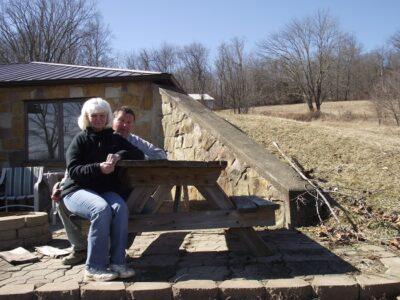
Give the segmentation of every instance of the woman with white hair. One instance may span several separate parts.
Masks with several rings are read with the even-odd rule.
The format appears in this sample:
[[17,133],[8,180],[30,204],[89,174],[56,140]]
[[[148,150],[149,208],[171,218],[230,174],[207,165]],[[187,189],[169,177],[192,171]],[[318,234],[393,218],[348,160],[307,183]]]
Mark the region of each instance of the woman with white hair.
[[115,169],[116,162],[120,159],[144,159],[144,153],[119,135],[113,133],[111,126],[113,118],[111,108],[107,101],[100,98],[91,98],[84,103],[78,120],[78,124],[82,131],[76,135],[67,149],[66,156],[68,175],[64,183],[62,193],[64,204],[70,212],[90,220],[90,227],[88,235],[88,242],[86,266],[84,280],[107,281],[117,278],[126,278],[131,277],[136,273],[125,265],[125,250],[127,242],[127,233],[129,211],[124,200],[119,194],[122,190]]

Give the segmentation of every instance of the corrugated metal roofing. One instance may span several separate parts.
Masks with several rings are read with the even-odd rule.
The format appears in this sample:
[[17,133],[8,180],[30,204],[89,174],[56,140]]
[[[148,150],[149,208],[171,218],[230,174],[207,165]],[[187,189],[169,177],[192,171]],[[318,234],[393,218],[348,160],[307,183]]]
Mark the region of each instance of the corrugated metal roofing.
[[147,80],[157,83],[170,85],[182,91],[181,87],[172,74],[159,72],[99,67],[84,66],[53,63],[37,62],[31,62],[20,64],[0,64],[0,87],[9,86],[35,85],[44,84],[71,83],[104,82]]
[[188,94],[190,97],[196,100],[215,100],[214,98],[207,94]]

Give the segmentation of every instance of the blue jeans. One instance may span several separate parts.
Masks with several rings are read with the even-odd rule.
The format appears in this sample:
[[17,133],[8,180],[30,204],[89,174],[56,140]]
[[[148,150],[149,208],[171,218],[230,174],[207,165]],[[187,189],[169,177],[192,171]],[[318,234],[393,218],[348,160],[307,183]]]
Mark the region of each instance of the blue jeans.
[[[127,242],[128,220],[129,213],[125,201],[116,192],[107,192],[100,194],[83,188],[65,196],[63,200],[66,207],[69,211],[77,215],[90,220],[90,226],[88,236],[88,249],[86,267],[101,270],[105,270],[109,264],[125,264],[125,250]],[[108,245],[111,241],[111,247]]]

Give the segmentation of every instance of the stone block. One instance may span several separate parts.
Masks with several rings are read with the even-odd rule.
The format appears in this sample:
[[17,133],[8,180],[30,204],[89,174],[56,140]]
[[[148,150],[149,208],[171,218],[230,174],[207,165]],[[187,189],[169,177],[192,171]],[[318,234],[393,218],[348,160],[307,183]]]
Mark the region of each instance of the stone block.
[[31,89],[30,95],[30,99],[43,99],[44,97],[44,92],[43,88],[36,88],[32,90]]
[[339,294],[343,299],[347,299],[351,300],[353,299],[357,300],[359,293],[359,287],[356,281],[352,277],[344,275],[339,275],[335,276],[315,276],[311,284],[313,288],[319,299],[324,300],[336,300]]
[[84,97],[84,94],[83,87],[79,86],[70,86],[69,89],[69,97],[72,98],[79,98]]
[[11,230],[4,230],[0,231],[0,239],[1,241],[8,240],[12,240],[17,238],[17,230],[13,229]]
[[25,226],[25,220],[23,216],[7,216],[3,217],[0,217],[0,231],[10,230],[13,229],[17,229],[21,228]]
[[10,284],[3,286],[0,290],[0,300],[6,299],[11,300],[28,300],[34,299],[34,285],[32,284],[26,284],[16,285]]
[[234,300],[236,299],[241,300],[250,299],[248,300],[257,299],[265,299],[265,289],[263,285],[259,281],[255,280],[226,280],[219,285],[220,298],[225,299],[229,299]]
[[386,258],[381,258],[380,261],[384,264],[386,268],[395,267],[400,268],[400,257],[390,257]]
[[121,87],[119,86],[108,86],[110,87],[105,87],[105,97],[106,99],[120,97],[121,95]]
[[0,113],[0,128],[11,129],[12,115],[11,113]]
[[390,277],[390,276],[366,275],[360,275],[355,277],[360,287],[360,299],[379,299],[392,298],[398,296],[400,293],[400,278]]
[[218,299],[218,288],[215,282],[211,280],[190,280],[186,281],[182,281],[177,283],[173,285],[172,290],[174,299],[178,300],[185,299],[195,300],[214,299]]
[[298,278],[291,278],[289,279],[278,279],[268,280],[265,285],[266,291],[266,299],[281,300],[285,300],[294,299],[301,300],[312,299],[313,295],[314,295],[313,290],[310,284],[303,280]]
[[16,248],[24,245],[23,240],[24,239],[15,239],[11,240],[2,240],[0,243],[0,249],[3,250],[8,250]]
[[170,283],[162,282],[137,282],[132,285],[126,289],[126,293],[127,299],[144,300],[168,300],[172,299],[172,291]]
[[47,244],[52,240],[52,236],[50,232],[46,232],[48,233],[45,233],[40,236],[35,236],[23,239],[23,243],[24,247],[27,247],[35,245],[43,245]]
[[[2,141],[2,148],[5,150],[12,150],[17,149],[20,143],[18,138],[9,138]],[[15,137],[15,135],[13,136]]]
[[81,287],[81,299],[90,300],[99,300],[120,299],[125,299],[125,286],[123,282],[93,282]]
[[84,92],[86,97],[104,97],[104,85],[102,84],[93,84],[89,85],[85,85],[84,88]]
[[71,283],[67,284],[63,283],[48,283],[36,289],[35,293],[38,299],[39,300],[55,299],[60,300],[71,300],[80,299],[80,291],[78,283]]
[[36,226],[32,227],[24,227],[17,230],[18,232],[18,237],[20,238],[24,238],[39,237],[43,235],[44,234],[49,232],[49,226],[47,223],[47,226],[45,225]]
[[386,270],[385,274],[395,276],[400,278],[400,267],[396,266],[397,267],[390,267]]
[[25,226],[28,227],[33,227],[48,223],[48,214],[45,212],[32,212],[24,216],[25,220]]

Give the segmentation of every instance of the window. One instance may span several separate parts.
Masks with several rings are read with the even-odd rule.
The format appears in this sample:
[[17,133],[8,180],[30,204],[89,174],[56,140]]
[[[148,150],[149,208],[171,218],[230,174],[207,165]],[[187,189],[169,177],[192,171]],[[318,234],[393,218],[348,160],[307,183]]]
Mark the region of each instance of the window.
[[26,119],[27,129],[25,142],[26,148],[26,157],[28,162],[39,161],[65,161],[65,152],[74,136],[80,131],[77,122],[81,109],[83,103],[86,99],[65,99],[67,100],[25,102],[27,115]]

